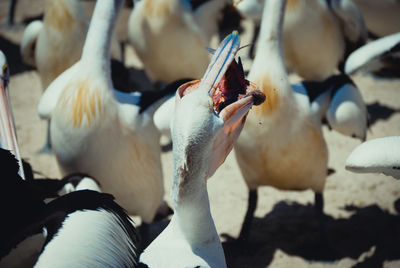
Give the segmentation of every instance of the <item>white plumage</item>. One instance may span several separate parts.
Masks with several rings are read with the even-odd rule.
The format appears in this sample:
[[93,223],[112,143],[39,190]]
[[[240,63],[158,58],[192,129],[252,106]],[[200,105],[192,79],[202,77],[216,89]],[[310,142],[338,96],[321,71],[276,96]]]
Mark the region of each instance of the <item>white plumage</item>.
[[[175,98],[176,102],[172,124],[172,128],[174,163],[174,179],[172,187],[171,196],[174,209],[174,214],[168,226],[145,250],[139,260],[151,267],[226,267],[224,253],[211,215],[207,189],[207,180],[223,162],[231,150],[245,122],[245,117],[255,101],[251,95],[238,100],[238,95],[233,102],[221,110],[215,110],[215,105],[219,100],[217,93],[220,81],[230,65],[239,46],[239,37],[237,33],[233,33],[223,41],[215,54],[203,79],[186,83],[179,88]],[[230,90],[239,90],[230,88],[224,93],[231,94]]]
[[204,74],[210,58],[208,53],[205,48],[208,46],[213,35],[217,33],[217,23],[221,16],[221,11],[227,1],[223,0],[212,0],[202,4],[194,10],[190,2],[186,0],[144,0],[138,2],[133,10],[128,23],[129,35],[130,41],[143,64],[146,72],[152,80],[159,81],[170,82],[184,78],[196,78],[200,77]]
[[354,84],[347,83],[335,92],[331,100],[330,105],[326,113],[326,118],[330,127],[336,131],[344,135],[360,139],[360,140],[365,141],[368,124],[367,109],[359,90]]
[[79,60],[87,31],[88,27],[88,19],[79,1],[77,0],[68,1],[62,0],[46,0],[45,10],[43,22],[39,21],[33,21],[25,29],[21,44],[21,50],[22,58],[27,60],[28,64],[33,64],[37,68],[44,90],[48,87],[53,80],[65,70]]
[[159,136],[152,119],[155,107],[151,107],[141,112],[137,96],[113,91],[110,75],[110,43],[111,35],[122,1],[115,1],[99,0],[96,5],[80,61],[67,70],[55,80],[45,92],[39,104],[39,114],[43,117],[51,118],[51,134],[52,146],[62,173],[67,174],[77,172],[83,172],[91,175],[99,181],[104,192],[109,192],[116,196],[116,200],[130,213],[140,215],[146,224],[151,222],[162,200],[164,191],[162,177],[159,141]]
[[[268,0],[265,5],[258,44],[258,49],[249,73],[249,79],[259,86],[260,90],[266,95],[267,99],[265,103],[253,109],[252,113],[248,116],[246,125],[235,145],[235,154],[243,176],[250,191],[249,209],[240,236],[244,239],[248,234],[257,199],[257,187],[267,185],[288,190],[300,190],[311,189],[318,194],[318,200],[324,188],[327,170],[328,153],[319,123],[314,121],[310,109],[310,104],[308,96],[294,92],[289,82],[283,60],[281,39],[283,18],[286,1],[276,0]],[[318,210],[322,213],[322,204],[317,204]]]
[[346,161],[346,169],[353,172],[360,173],[382,173],[386,175],[391,176],[397,179],[400,179],[400,136],[391,136],[389,137],[377,138],[365,142],[355,148],[348,157]]
[[[367,31],[361,13],[355,4],[350,0],[330,1],[313,0],[308,1],[302,0],[289,0],[286,6],[283,28],[283,48],[285,63],[288,69],[297,73],[305,79],[310,80],[322,80],[327,78],[336,72],[338,65],[342,64],[347,56],[351,51],[365,43],[367,36]],[[243,0],[239,0],[237,6],[238,10],[244,12],[248,12],[248,10],[258,10],[259,19],[255,21],[261,21],[262,9],[257,6],[263,6],[263,1]],[[256,17],[253,12],[251,17]],[[250,8],[251,4],[255,6]]]
[[[352,74],[359,71],[365,72],[380,73],[388,73],[390,76],[391,72],[394,76],[400,77],[400,68],[397,63],[400,58],[400,33],[396,33],[376,40],[369,43],[363,46],[351,53],[346,62],[345,67],[345,73]],[[394,71],[397,70],[397,73]]]
[[344,135],[360,139],[365,141],[368,124],[368,115],[366,105],[362,98],[361,93],[349,76],[341,74],[332,76],[322,82],[310,81],[304,81],[300,83],[292,85],[293,90],[297,93],[307,95],[310,100],[310,111],[316,125],[325,119],[330,128]]
[[80,267],[127,267],[136,263],[136,245],[133,244],[124,226],[119,224],[120,220],[115,214],[102,208],[98,210],[84,210],[71,213],[63,222],[56,234],[48,244],[44,246],[43,251],[40,255],[34,267],[37,268],[57,267],[61,268]]

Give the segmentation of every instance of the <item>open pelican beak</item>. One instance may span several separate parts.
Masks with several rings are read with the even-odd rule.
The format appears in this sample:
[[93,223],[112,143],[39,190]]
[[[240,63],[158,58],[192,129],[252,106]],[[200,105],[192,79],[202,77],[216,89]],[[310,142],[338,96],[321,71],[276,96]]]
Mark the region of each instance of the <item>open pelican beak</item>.
[[16,136],[16,132],[12,113],[8,95],[8,91],[7,86],[8,80],[4,77],[0,76],[0,147],[4,149],[10,150],[16,157],[20,165],[19,174],[24,180],[25,178],[23,169],[22,160],[20,155]]
[[237,32],[233,32],[223,40],[213,55],[211,61],[205,74],[201,80],[192,81],[182,85],[178,89],[176,96],[177,105],[183,97],[193,91],[197,90],[202,91],[210,97],[210,102],[215,116],[223,120],[223,126],[216,137],[213,146],[213,153],[210,159],[210,163],[208,173],[208,177],[212,176],[216,169],[222,164],[233,147],[234,143],[240,134],[245,122],[246,116],[253,105],[258,105],[264,102],[266,98],[264,93],[258,90],[255,84],[245,79],[242,65],[240,59],[237,63],[234,58],[239,48],[239,36]]

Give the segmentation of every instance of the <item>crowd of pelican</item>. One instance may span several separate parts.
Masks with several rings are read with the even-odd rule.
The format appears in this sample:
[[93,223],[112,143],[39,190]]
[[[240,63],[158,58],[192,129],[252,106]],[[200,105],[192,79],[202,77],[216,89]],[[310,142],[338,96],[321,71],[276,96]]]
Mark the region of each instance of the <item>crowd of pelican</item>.
[[[133,87],[131,92],[123,92],[113,87],[111,58],[124,62],[114,31],[124,0],[97,0],[90,22],[79,0],[46,0],[43,21],[33,21],[25,29],[20,47],[23,61],[37,69],[44,90],[38,105],[38,116],[48,121],[47,148],[55,155],[62,179],[36,179],[29,164],[22,159],[9,97],[10,68],[6,54],[0,50],[0,155],[3,177],[0,181],[3,215],[7,215],[1,222],[0,267],[226,267],[224,252],[210,209],[207,182],[233,149],[243,178],[248,188],[248,207],[237,241],[248,242],[258,198],[257,189],[265,185],[285,190],[312,190],[315,194],[315,212],[320,224],[320,234],[324,237],[324,188],[328,171],[328,149],[322,130],[324,122],[332,130],[349,137],[360,139],[362,143],[349,155],[344,168],[357,173],[381,173],[400,179],[400,136],[367,140],[368,114],[362,94],[350,76],[358,71],[386,77],[400,77],[400,32],[372,41],[358,1],[278,0],[239,0],[234,3],[224,0],[195,1],[183,0],[144,0],[136,2],[127,23],[128,37],[154,87],[153,92]],[[254,57],[247,75],[236,53],[241,49],[239,31],[234,31],[221,40],[216,49],[210,48],[210,41],[218,34],[218,25],[226,5],[233,5],[244,18],[255,20]],[[167,135],[172,141],[173,163],[171,202],[173,213],[167,226],[153,241],[149,241],[149,225],[158,217],[167,217],[169,206],[165,203],[160,141],[160,135]],[[139,232],[128,215],[139,215],[143,223]],[[297,73],[303,79],[297,83],[290,83],[289,72]],[[152,242],[146,247],[142,241]]]

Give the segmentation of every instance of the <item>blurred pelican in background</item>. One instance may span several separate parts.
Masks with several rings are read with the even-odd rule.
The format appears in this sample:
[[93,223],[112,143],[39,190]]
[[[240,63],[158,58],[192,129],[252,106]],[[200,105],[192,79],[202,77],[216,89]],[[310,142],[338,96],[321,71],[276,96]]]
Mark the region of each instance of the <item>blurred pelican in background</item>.
[[[322,0],[288,0],[285,10],[285,17],[283,27],[283,48],[286,67],[290,70],[295,72],[305,79],[310,80],[323,80],[335,73],[338,69],[342,71],[344,63],[347,57],[351,52],[365,43],[367,38],[367,30],[361,12],[351,0],[320,1]],[[264,4],[264,0],[239,0],[235,3],[237,8],[244,16],[248,16],[257,22],[261,20],[261,8]]]
[[267,97],[267,101],[261,105],[253,108],[247,119],[246,125],[238,139],[235,145],[235,153],[241,172],[249,190],[248,208],[239,238],[240,240],[248,238],[257,203],[257,190],[259,186],[267,185],[286,190],[303,190],[310,189],[315,192],[315,208],[322,227],[323,203],[323,192],[327,174],[328,153],[327,148],[322,132],[320,123],[315,121],[312,116],[310,102],[308,96],[303,94],[297,94],[290,85],[284,63],[282,47],[282,30],[286,1],[278,0],[267,0],[264,7],[257,52],[253,64],[250,69],[248,79],[254,82]]
[[146,72],[153,81],[172,82],[179,79],[200,77],[204,74],[210,59],[209,53],[205,49],[209,44],[212,37],[218,33],[218,22],[222,17],[222,11],[227,1],[223,0],[197,1],[181,0],[143,0],[136,3],[129,20],[128,28],[130,41],[143,64]]
[[389,136],[387,137],[377,138],[365,142],[356,147],[349,155],[346,161],[346,169],[353,172],[360,173],[382,173],[388,176],[392,176],[396,179],[400,179],[400,136]]
[[57,78],[53,82],[45,92],[39,104],[39,113],[42,117],[51,119],[51,135],[52,145],[62,174],[80,172],[89,174],[99,181],[102,191],[112,193],[118,202],[131,214],[140,215],[145,223],[149,223],[153,220],[157,210],[162,201],[164,192],[160,156],[159,135],[153,123],[153,114],[158,105],[157,99],[146,98],[140,93],[129,94],[114,90],[110,76],[110,51],[111,37],[123,0],[114,1],[98,0],[96,5],[85,42],[81,59]]
[[[82,53],[82,50],[89,25],[89,20],[79,0],[46,0],[43,21],[37,20],[30,23],[26,28],[23,35],[20,48],[23,61],[27,64],[31,65],[37,68],[43,89],[46,89],[55,78],[79,60]],[[46,143],[42,151],[46,152],[50,150],[51,146],[49,138],[49,125],[48,130]],[[114,51],[113,55],[119,59],[121,54],[117,43],[112,46]]]

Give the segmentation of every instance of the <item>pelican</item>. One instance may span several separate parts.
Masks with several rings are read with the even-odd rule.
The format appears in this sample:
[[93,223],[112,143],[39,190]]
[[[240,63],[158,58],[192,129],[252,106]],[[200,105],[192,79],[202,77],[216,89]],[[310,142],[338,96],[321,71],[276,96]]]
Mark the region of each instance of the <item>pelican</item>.
[[323,198],[322,194],[326,180],[328,156],[327,148],[319,122],[315,122],[313,118],[308,97],[303,94],[297,94],[290,85],[284,63],[282,52],[282,26],[286,1],[276,0],[269,0],[265,3],[257,52],[248,76],[249,80],[254,82],[267,97],[267,101],[254,109],[247,119],[246,125],[235,145],[235,154],[244,179],[249,189],[249,195],[248,208],[239,238],[247,240],[257,201],[257,187],[264,185],[274,186],[279,189],[292,190],[301,190],[310,189],[315,192],[315,204],[318,215],[323,216]]
[[367,141],[356,147],[347,158],[345,166],[347,170],[358,173],[382,173],[388,176],[391,176],[397,179],[400,179],[400,156],[399,152],[400,146],[400,136],[390,136],[388,137],[378,138]]
[[81,59],[57,78],[44,93],[39,104],[39,114],[45,118],[51,118],[51,137],[52,145],[61,173],[65,175],[76,172],[89,174],[99,181],[102,191],[112,193],[116,198],[117,202],[131,214],[140,215],[144,223],[151,223],[156,212],[163,199],[164,192],[161,165],[159,139],[159,134],[154,125],[152,118],[159,102],[150,101],[150,97],[142,98],[140,93],[129,94],[113,90],[110,74],[110,48],[111,34],[120,10],[123,0],[113,1],[99,0],[96,4],[83,50]]
[[326,119],[329,128],[338,132],[344,135],[359,139],[365,142],[368,125],[368,115],[366,105],[358,88],[348,75],[342,74],[338,75],[334,75],[321,82],[315,81],[303,81],[300,83],[292,85],[293,89],[298,93],[303,94],[308,96],[310,102],[312,115],[315,122],[317,124]]
[[[37,68],[43,89],[46,89],[54,79],[79,60],[82,53],[82,50],[89,25],[89,20],[79,0],[46,0],[43,21],[35,20],[28,25],[24,32],[20,46],[22,58],[24,62]],[[121,55],[117,41],[113,39],[112,54],[119,60]],[[48,151],[51,147],[49,137],[49,124],[48,126],[46,143],[42,151]]]
[[21,54],[24,61],[37,67],[43,89],[47,88],[54,79],[69,67],[79,60],[87,31],[88,27],[88,19],[79,1],[77,0],[68,1],[62,0],[46,0],[44,16],[43,21],[37,20],[30,23],[25,30],[21,43]]
[[[348,55],[354,50],[365,43],[367,38],[367,30],[361,13],[355,4],[350,0],[330,1],[312,0],[308,1],[302,0],[289,0],[286,6],[283,30],[283,48],[285,61],[287,68],[295,72],[307,80],[323,80],[334,74],[338,67],[342,72],[344,62]],[[244,0],[239,0],[236,5],[238,9],[248,13],[251,10],[255,11],[258,10],[259,18],[256,22],[261,20],[261,7],[264,1]],[[256,12],[252,12],[251,18],[257,17]]]
[[212,36],[218,32],[218,21],[222,15],[222,10],[227,2],[223,0],[200,1],[176,0],[146,0],[136,3],[128,22],[128,33],[130,41],[143,64],[146,72],[153,81],[172,82],[179,79],[200,77],[204,74],[210,59],[209,55],[204,48],[208,46]]
[[234,57],[239,47],[239,37],[236,31],[223,40],[213,57],[209,66],[201,81],[197,80],[186,83],[178,89],[175,99],[176,104],[172,121],[172,129],[174,164],[174,177],[171,194],[174,210],[174,214],[168,226],[144,251],[140,257],[140,262],[152,267],[226,267],[224,253],[210,211],[207,189],[207,181],[224,161],[231,150],[244,125],[246,116],[252,106],[262,103],[265,99],[264,95],[255,89],[255,85],[245,79],[239,65],[235,62]]
[[45,223],[47,233],[46,242],[39,257],[33,267],[37,268],[54,267],[136,267],[137,265],[139,238],[131,219],[118,204],[113,201],[113,196],[106,194],[88,190],[80,190],[58,198],[46,205],[45,209],[40,213],[41,217],[48,219]]
[[35,189],[30,187],[29,183],[18,176],[18,162],[9,151],[0,148],[0,158],[3,165],[1,185],[1,207],[5,216],[1,222],[2,244],[0,248],[0,266],[5,267],[87,267],[91,266],[98,267],[136,267],[138,255],[137,249],[139,241],[137,232],[130,218],[118,204],[114,202],[111,195],[88,190],[77,191],[58,198],[46,205],[36,195]]
[[365,72],[370,72],[378,76],[389,77],[400,77],[400,67],[398,63],[400,56],[400,32],[380,38],[361,47],[350,54],[345,64],[345,72],[349,74],[353,74],[360,71]]
[[[9,77],[8,68],[4,54],[0,50],[0,62],[1,66],[0,81],[0,108],[0,161],[2,165],[0,185],[0,204],[4,216],[0,224],[0,230],[2,241],[0,248],[0,267],[33,267],[57,267],[98,266],[106,264],[111,267],[134,267],[137,263],[137,252],[138,240],[137,233],[130,219],[119,205],[114,202],[112,196],[91,191],[79,191],[65,195],[46,205],[43,201],[43,189],[25,179],[16,139],[14,122],[9,101],[7,88]],[[41,254],[36,264],[36,259],[40,252]],[[81,183],[89,178],[82,178]],[[67,245],[68,249],[60,248]],[[69,177],[67,181],[73,181]],[[11,152],[16,153],[16,157]]]

